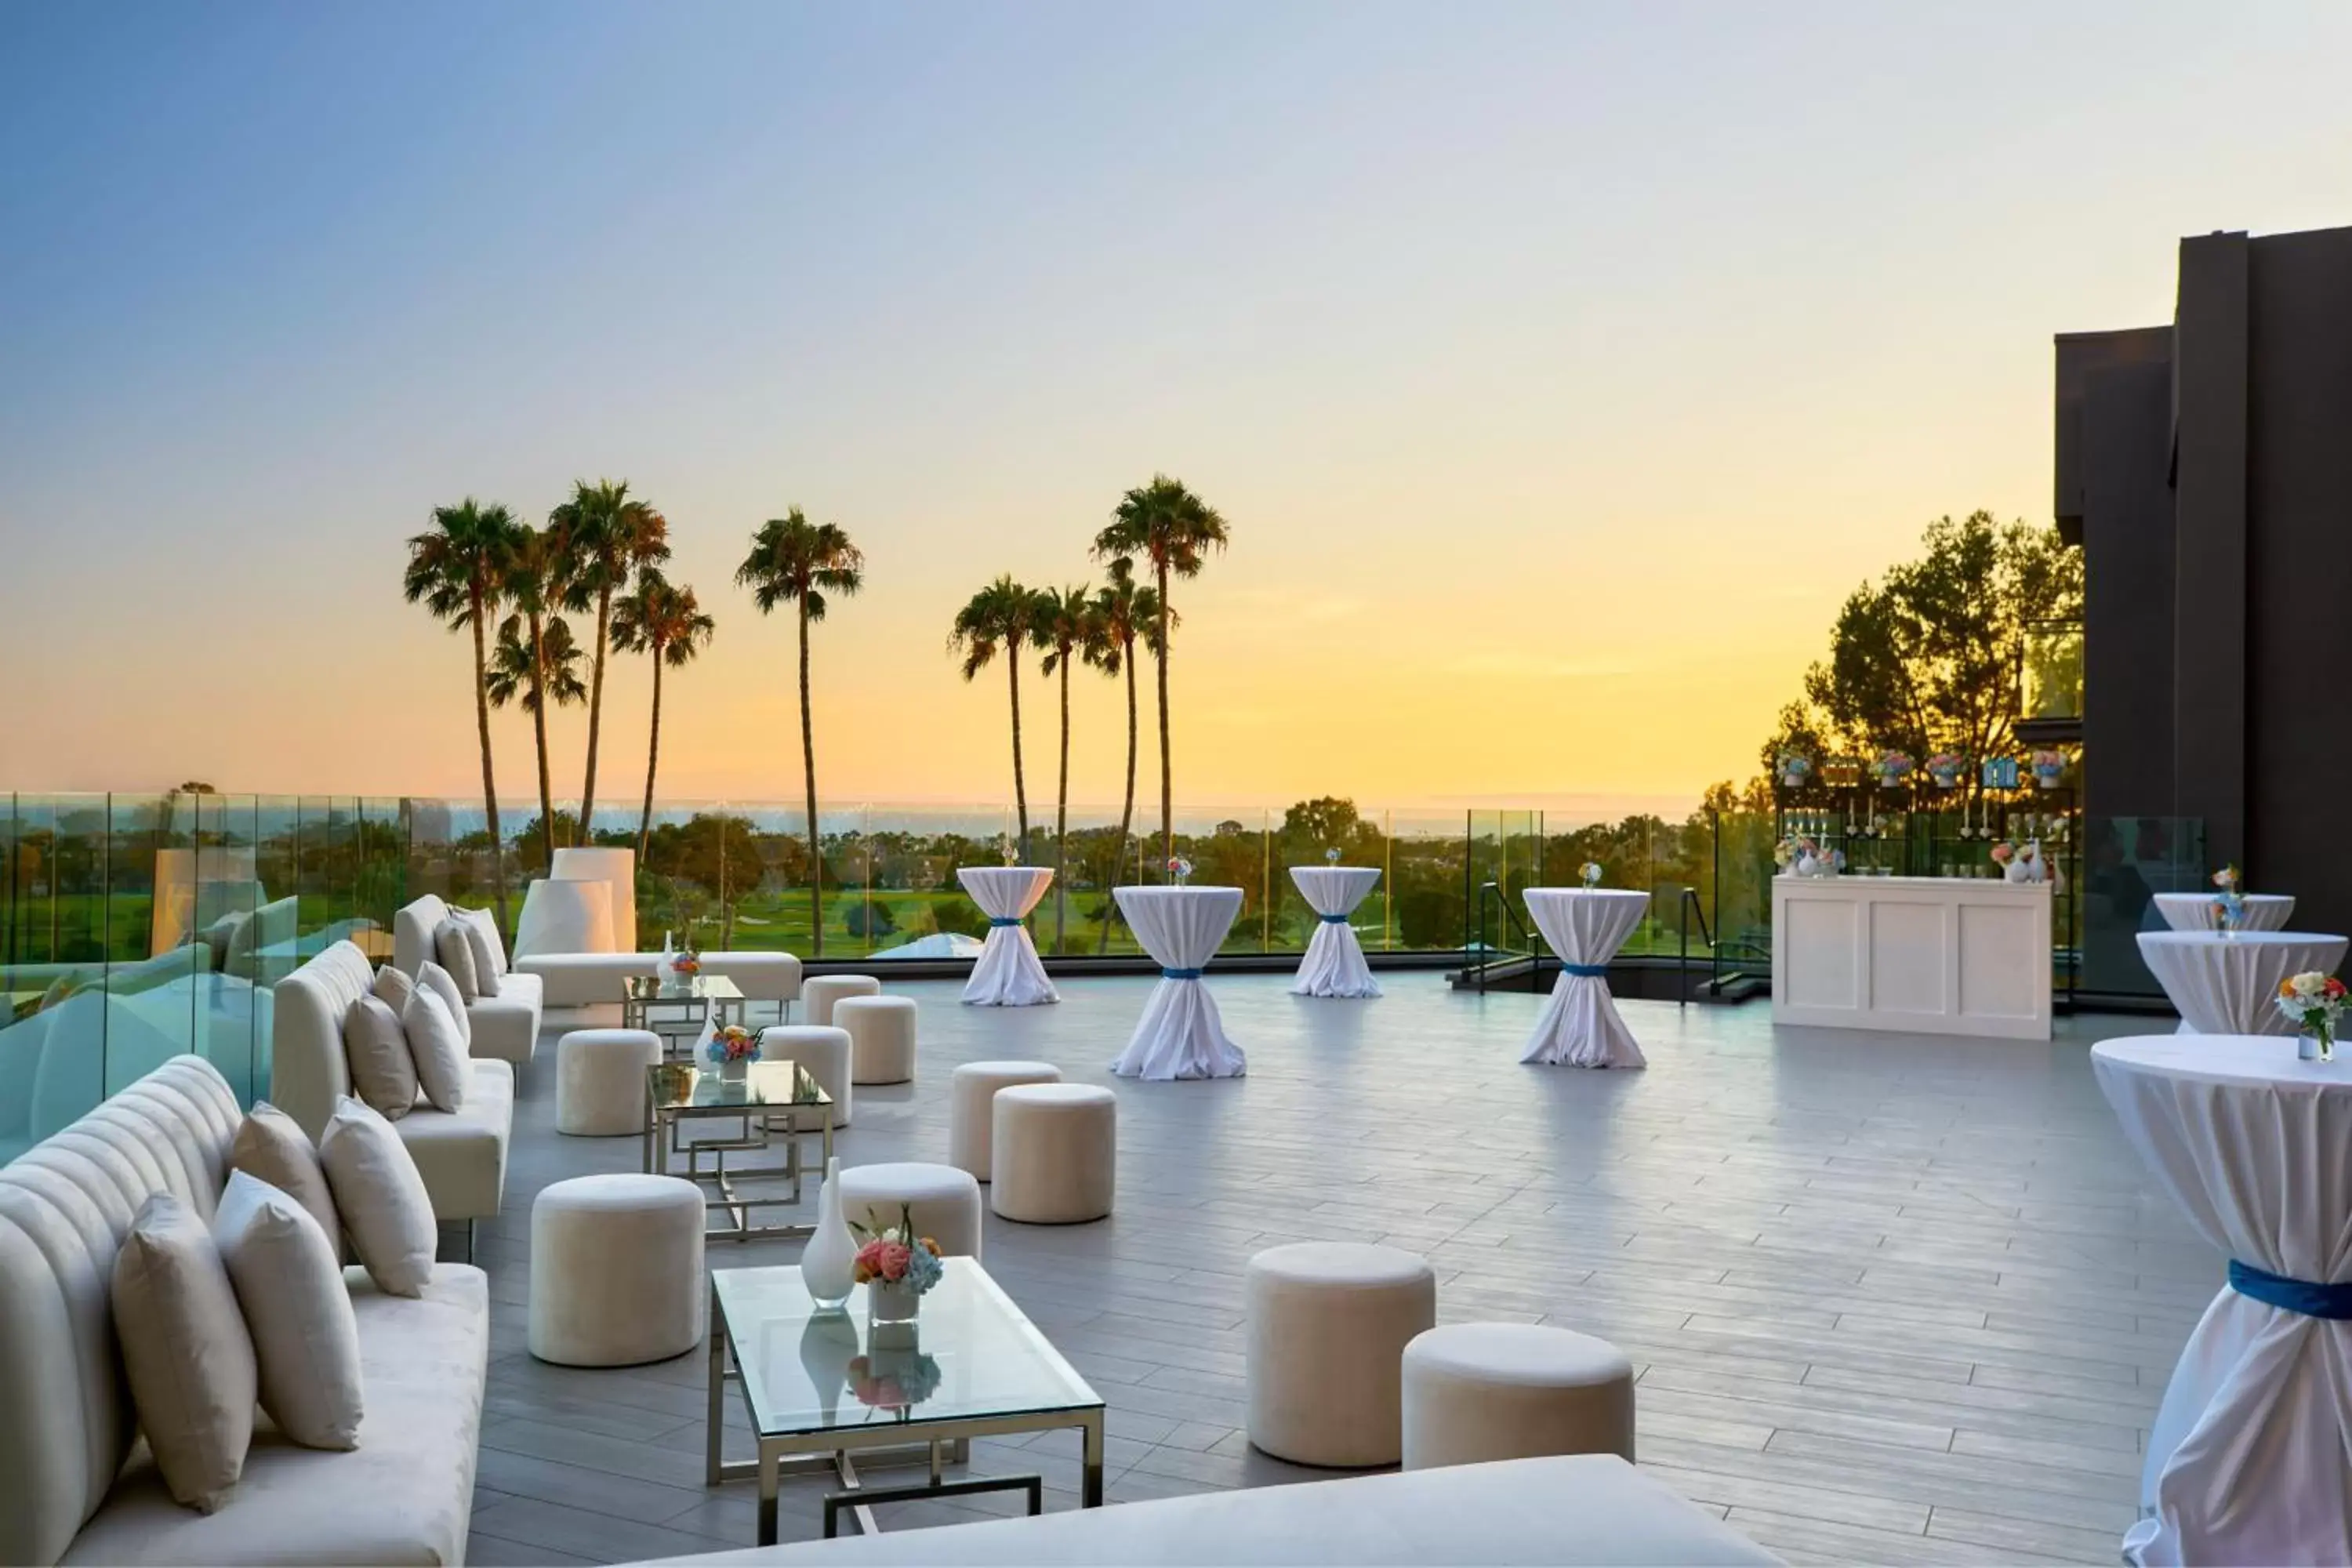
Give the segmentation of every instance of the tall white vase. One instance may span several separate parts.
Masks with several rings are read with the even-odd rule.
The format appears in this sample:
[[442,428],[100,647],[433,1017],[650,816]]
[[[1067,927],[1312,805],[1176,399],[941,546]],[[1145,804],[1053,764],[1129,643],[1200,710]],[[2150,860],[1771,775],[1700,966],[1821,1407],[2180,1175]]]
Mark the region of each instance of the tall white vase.
[[842,1214],[839,1183],[839,1162],[837,1156],[828,1162],[819,1197],[819,1211],[814,1233],[805,1244],[800,1262],[805,1289],[820,1308],[836,1309],[845,1303],[854,1288],[854,1265],[857,1245]]

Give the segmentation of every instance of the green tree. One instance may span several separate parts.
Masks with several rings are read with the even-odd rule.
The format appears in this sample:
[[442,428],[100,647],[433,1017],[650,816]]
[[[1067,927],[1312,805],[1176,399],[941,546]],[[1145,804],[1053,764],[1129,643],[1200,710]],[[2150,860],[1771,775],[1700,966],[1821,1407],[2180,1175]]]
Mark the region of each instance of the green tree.
[[1788,705],[1761,753],[1768,773],[1778,752],[1791,748],[1817,757],[1830,747],[1864,752],[1896,747],[1919,759],[1947,749],[1971,759],[2000,755],[2013,748],[2028,628],[2034,622],[2080,618],[2083,591],[2081,553],[2061,542],[2054,530],[2016,521],[2003,524],[1981,510],[1963,519],[1939,518],[1924,531],[1922,557],[1890,569],[1877,584],[1865,582],[1847,598],[1832,627],[1829,658],[1807,670],[1802,701]]
[[[750,552],[737,572],[737,584],[751,589],[757,607],[765,615],[788,602],[795,607],[798,624],[798,680],[804,773],[806,826],[812,868],[821,867],[823,857],[818,818],[811,700],[809,627],[826,615],[829,595],[845,599],[862,589],[864,557],[845,531],[835,523],[811,524],[796,506],[782,519],[767,521],[754,535]],[[822,875],[814,871],[809,879],[814,956],[823,955]]]
[[[503,591],[513,609],[499,631],[500,647],[492,663],[492,705],[503,706],[521,690],[529,695],[523,705],[533,720],[543,845],[551,862],[556,844],[544,693],[549,682],[549,626],[563,625],[557,612],[568,591],[570,563],[564,542],[556,531],[519,525],[511,531],[504,556]],[[497,695],[501,658],[507,659],[506,699]],[[510,642],[525,650],[518,672],[506,647]],[[556,696],[559,705],[584,698],[584,687],[577,697]],[[562,631],[563,646],[573,647],[567,625]],[[577,687],[576,665],[571,682]]]
[[1022,656],[1041,616],[1040,596],[1006,574],[979,591],[956,614],[948,641],[950,654],[961,656],[961,673],[969,683],[1003,652],[1008,672],[1013,759],[1018,834],[1022,855],[1026,858],[1030,847],[1022,752],[1022,732],[1018,675]]
[[1070,741],[1069,679],[1072,662],[1095,637],[1095,605],[1092,587],[1084,584],[1063,588],[1040,590],[1036,601],[1036,618],[1031,633],[1035,645],[1046,652],[1041,668],[1047,678],[1058,677],[1060,729],[1055,830],[1055,952],[1064,951],[1067,913],[1067,805]]
[[1115,511],[1112,522],[1097,532],[1092,551],[1098,559],[1140,556],[1151,562],[1157,596],[1155,630],[1152,641],[1156,669],[1164,858],[1174,856],[1169,683],[1170,634],[1173,617],[1169,591],[1171,577],[1192,578],[1203,568],[1206,550],[1225,548],[1229,535],[1226,522],[1218,512],[1176,479],[1158,474],[1148,486],[1129,490]]
[[404,594],[409,603],[421,603],[453,629],[470,631],[473,644],[473,682],[486,814],[493,851],[491,862],[497,919],[502,931],[510,930],[500,839],[489,716],[488,628],[505,598],[506,557],[518,524],[504,505],[485,505],[469,497],[457,506],[436,508],[431,529],[408,540],[409,560],[404,578]]
[[701,611],[693,588],[670,584],[657,568],[648,564],[639,569],[633,591],[613,604],[610,628],[611,646],[624,652],[643,652],[652,658],[653,677],[646,781],[636,847],[637,859],[643,862],[651,826],[661,725],[664,668],[684,668],[708,645],[716,629],[713,616]]
[[634,574],[670,557],[666,518],[649,503],[629,496],[627,481],[600,480],[595,486],[576,479],[572,498],[551,511],[549,529],[562,540],[569,568],[563,607],[577,613],[596,612],[589,654],[588,725],[581,822],[593,829],[596,790],[605,664],[614,598],[626,589]]
[[[1160,602],[1155,589],[1136,583],[1132,559],[1118,557],[1109,563],[1109,584],[1097,592],[1083,658],[1113,679],[1124,676],[1127,715],[1127,749],[1123,807],[1108,881],[1115,884],[1125,861],[1131,830],[1139,747],[1138,695],[1135,670],[1138,642],[1153,647],[1160,631]],[[1098,950],[1108,952],[1116,900],[1106,898]],[[1169,626],[1177,624],[1171,614]]]

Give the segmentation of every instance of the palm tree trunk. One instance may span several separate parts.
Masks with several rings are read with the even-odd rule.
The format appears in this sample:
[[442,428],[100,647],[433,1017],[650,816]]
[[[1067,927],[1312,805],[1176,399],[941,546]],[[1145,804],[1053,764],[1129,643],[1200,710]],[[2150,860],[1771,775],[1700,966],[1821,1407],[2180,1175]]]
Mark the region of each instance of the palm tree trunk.
[[1164,562],[1155,562],[1158,591],[1156,668],[1163,835],[1163,863],[1174,858],[1172,821],[1172,772],[1170,752],[1170,726],[1168,663],[1170,655],[1168,569]]
[[818,817],[811,712],[808,616],[804,595],[800,600],[799,625],[799,687],[802,734],[803,747],[806,823],[810,853],[810,887],[812,926],[812,956],[821,956],[823,949],[822,882],[823,868]]
[[495,785],[487,678],[486,634],[483,622],[486,609],[484,590],[478,581],[471,586],[469,613],[473,636],[478,738],[480,745],[487,824],[491,843],[491,869],[497,921],[503,937],[510,930],[503,868],[503,850]]
[[549,874],[552,875],[552,858],[556,847],[545,711],[546,702],[542,625],[540,614],[532,611],[529,618],[531,645],[531,664],[532,711],[537,757],[537,773],[541,809],[541,828]]
[[636,852],[637,868],[642,875],[649,841],[650,819],[654,802],[661,717],[663,647],[656,643],[652,646],[653,682],[646,781]]
[[[1135,647],[1131,638],[1126,641],[1123,659],[1126,679],[1128,737],[1125,795],[1111,879],[1114,889],[1118,884],[1127,851],[1134,801],[1139,743],[1138,699],[1134,665]],[[1098,952],[1108,953],[1117,900],[1107,891]]]
[[1016,643],[1008,656],[1007,664],[1010,680],[1013,754],[1020,855],[1023,863],[1028,863],[1030,846],[1022,759],[1022,740],[1018,675],[1021,650]]
[[609,586],[600,590],[596,627],[596,639],[593,658],[581,830],[583,844],[593,843],[593,814],[595,798],[603,689],[612,591]]
[[1070,649],[1066,646],[1060,649],[1060,750],[1057,794],[1055,872],[1056,903],[1055,952],[1063,952],[1067,907],[1066,882],[1066,805],[1070,733],[1069,683]]

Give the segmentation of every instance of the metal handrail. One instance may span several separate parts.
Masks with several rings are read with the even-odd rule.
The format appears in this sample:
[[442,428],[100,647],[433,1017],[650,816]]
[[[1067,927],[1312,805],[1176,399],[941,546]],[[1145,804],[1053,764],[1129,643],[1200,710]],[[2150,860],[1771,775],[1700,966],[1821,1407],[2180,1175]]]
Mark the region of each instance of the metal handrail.
[[1708,924],[1696,888],[1685,885],[1679,905],[1680,934],[1677,998],[1678,1005],[1686,1005],[1689,999],[1688,971],[1690,921],[1696,916],[1701,936],[1709,954],[1710,984],[1715,979],[1717,943]]
[[1475,988],[1482,993],[1486,989],[1486,974],[1495,949],[1489,940],[1488,910],[1490,902],[1499,909],[1505,921],[1517,931],[1517,936],[1528,951],[1530,992],[1541,989],[1536,983],[1539,968],[1539,954],[1537,951],[1532,933],[1512,908],[1497,882],[1489,880],[1480,886],[1477,931],[1479,951],[1474,966]]

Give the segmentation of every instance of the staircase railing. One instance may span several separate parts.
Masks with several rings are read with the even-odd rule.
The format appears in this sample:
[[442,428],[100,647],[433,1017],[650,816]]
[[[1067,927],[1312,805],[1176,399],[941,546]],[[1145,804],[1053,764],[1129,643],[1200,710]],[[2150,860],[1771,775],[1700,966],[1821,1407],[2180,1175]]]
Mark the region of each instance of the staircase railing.
[[[1496,950],[1491,937],[1500,934],[1506,924],[1516,932],[1527,953],[1529,992],[1539,992],[1539,954],[1532,932],[1515,910],[1497,882],[1488,880],[1479,888],[1477,927],[1477,952],[1473,962],[1466,966],[1475,988],[1483,994],[1488,987],[1489,971],[1496,962]],[[1490,921],[1490,910],[1499,910],[1501,920]]]

